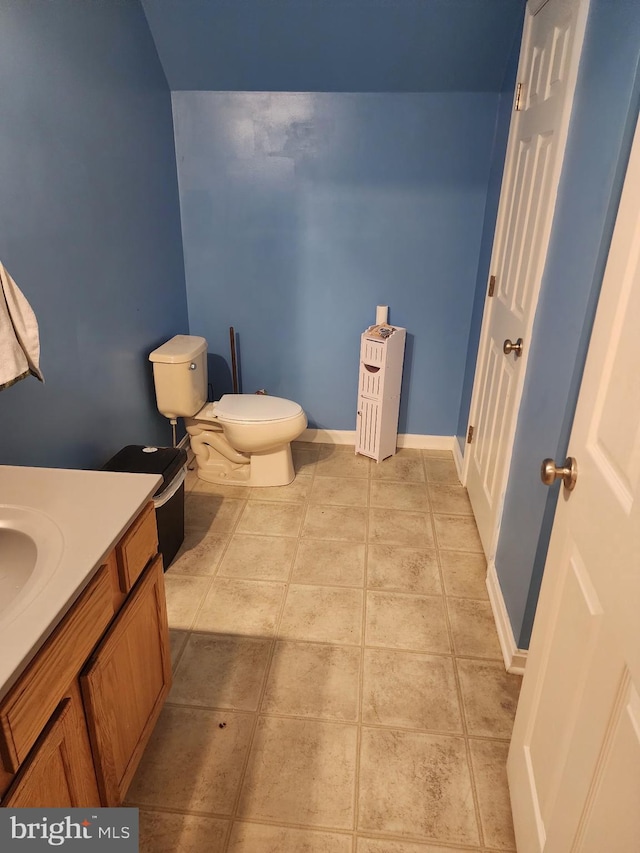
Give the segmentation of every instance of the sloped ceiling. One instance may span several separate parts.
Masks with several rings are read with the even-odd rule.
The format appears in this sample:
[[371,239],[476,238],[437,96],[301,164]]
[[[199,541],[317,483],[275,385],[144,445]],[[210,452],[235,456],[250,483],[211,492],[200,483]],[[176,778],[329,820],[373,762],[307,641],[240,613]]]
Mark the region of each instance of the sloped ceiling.
[[373,92],[500,91],[510,52],[519,39],[525,0],[141,0],[171,90]]

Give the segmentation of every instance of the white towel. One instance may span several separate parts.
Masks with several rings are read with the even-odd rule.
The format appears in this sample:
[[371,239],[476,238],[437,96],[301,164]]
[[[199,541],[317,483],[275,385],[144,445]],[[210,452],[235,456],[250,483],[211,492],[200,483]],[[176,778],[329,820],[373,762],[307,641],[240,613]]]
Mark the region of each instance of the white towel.
[[40,346],[37,319],[27,300],[0,261],[0,389],[7,387],[30,374],[44,382],[42,374],[39,368]]

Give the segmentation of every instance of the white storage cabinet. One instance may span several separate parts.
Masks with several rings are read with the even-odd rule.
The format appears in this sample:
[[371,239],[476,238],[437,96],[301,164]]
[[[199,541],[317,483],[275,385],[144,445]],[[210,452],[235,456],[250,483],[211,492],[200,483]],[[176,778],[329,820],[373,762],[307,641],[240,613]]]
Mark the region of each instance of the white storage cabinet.
[[396,453],[397,433],[402,375],[406,335],[406,329],[383,324],[369,327],[361,336],[358,401],[356,425],[356,452],[374,459],[378,462]]

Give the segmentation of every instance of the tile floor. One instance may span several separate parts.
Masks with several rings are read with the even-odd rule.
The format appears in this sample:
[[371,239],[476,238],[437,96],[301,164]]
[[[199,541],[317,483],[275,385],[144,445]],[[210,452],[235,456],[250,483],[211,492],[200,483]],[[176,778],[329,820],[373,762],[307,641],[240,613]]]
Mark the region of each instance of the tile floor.
[[165,577],[174,662],[174,685],[131,788],[127,803],[141,808],[141,852],[148,853],[450,853],[515,850],[504,767],[520,681],[505,672],[484,583],[485,563],[466,492],[458,482],[451,453],[404,450],[379,465],[353,453],[353,448],[295,443],[294,456],[298,477],[289,487],[256,489],[207,485],[190,472],[187,484],[185,545]]

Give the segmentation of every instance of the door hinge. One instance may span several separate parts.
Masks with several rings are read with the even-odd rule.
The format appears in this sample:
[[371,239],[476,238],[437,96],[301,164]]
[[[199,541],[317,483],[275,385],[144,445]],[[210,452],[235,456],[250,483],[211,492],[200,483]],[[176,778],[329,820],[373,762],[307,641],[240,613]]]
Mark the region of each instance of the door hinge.
[[472,443],[474,432],[474,428],[473,426],[469,426],[467,436],[467,444],[468,444]]
[[523,84],[520,82],[518,82],[516,88],[515,100],[514,107],[514,111],[520,111],[523,109],[522,100],[522,92]]
[[491,275],[489,280],[488,297],[493,297],[494,295],[495,289],[496,279],[495,275]]

